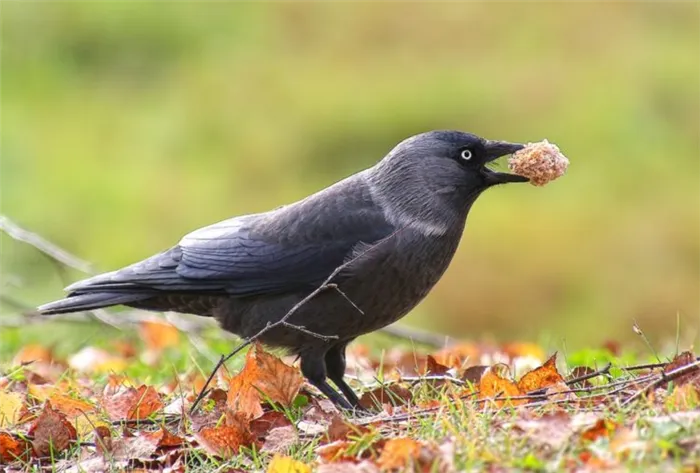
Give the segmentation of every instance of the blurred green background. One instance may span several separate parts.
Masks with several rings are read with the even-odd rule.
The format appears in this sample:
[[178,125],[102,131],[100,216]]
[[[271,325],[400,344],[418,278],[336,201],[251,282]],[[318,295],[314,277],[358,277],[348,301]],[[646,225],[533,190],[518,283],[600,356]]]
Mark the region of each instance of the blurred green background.
[[[697,3],[263,3],[143,2],[2,2],[2,118],[1,212],[106,271],[132,262],[172,245],[187,231],[234,215],[262,211],[297,199],[374,163],[402,138],[430,129],[455,128],[495,139],[526,142],[549,138],[572,160],[568,175],[544,188],[516,184],[487,192],[473,209],[459,252],[443,281],[404,322],[463,337],[524,340],[544,337],[576,346],[612,339],[630,340],[634,320],[656,341],[675,335],[679,313],[683,336],[696,341],[700,320],[700,17]],[[2,294],[32,306],[61,296],[64,284],[55,267],[35,250],[2,235]],[[17,310],[4,305],[3,315]]]

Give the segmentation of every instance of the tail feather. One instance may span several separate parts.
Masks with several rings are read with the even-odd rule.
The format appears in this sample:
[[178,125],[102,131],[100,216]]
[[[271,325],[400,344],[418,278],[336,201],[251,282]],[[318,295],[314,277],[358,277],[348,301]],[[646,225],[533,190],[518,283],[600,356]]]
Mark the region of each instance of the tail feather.
[[134,302],[146,299],[152,296],[146,294],[99,292],[87,293],[71,295],[63,299],[45,304],[37,308],[38,312],[45,315],[59,314],[90,310]]

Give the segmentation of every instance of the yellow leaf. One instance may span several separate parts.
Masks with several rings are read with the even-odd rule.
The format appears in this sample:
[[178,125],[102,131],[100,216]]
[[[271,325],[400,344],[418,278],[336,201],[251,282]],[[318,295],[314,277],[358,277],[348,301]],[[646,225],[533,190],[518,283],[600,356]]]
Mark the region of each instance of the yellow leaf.
[[24,403],[23,396],[17,393],[0,391],[0,428],[5,428],[16,423],[19,418],[20,411]]
[[290,457],[277,454],[272,459],[265,473],[311,473],[311,468],[307,465]]

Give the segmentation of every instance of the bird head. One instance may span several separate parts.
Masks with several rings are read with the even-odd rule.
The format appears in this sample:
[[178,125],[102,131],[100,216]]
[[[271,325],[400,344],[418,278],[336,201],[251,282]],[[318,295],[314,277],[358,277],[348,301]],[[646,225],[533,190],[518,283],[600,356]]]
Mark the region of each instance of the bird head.
[[431,220],[435,224],[441,221],[462,221],[475,199],[486,189],[496,185],[513,182],[528,182],[527,178],[513,174],[495,171],[489,168],[488,164],[500,157],[521,150],[525,145],[485,139],[472,134],[458,131],[431,131],[410,137],[400,143],[379,163],[373,168],[371,179],[382,198],[393,211],[408,218]]

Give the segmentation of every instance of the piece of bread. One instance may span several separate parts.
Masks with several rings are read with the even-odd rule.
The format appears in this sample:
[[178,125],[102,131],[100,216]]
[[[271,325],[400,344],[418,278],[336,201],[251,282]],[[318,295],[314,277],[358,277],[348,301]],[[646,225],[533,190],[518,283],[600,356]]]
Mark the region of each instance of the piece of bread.
[[521,176],[529,178],[532,185],[538,186],[542,186],[564,174],[569,164],[569,160],[562,154],[557,146],[545,140],[535,143],[528,143],[525,148],[513,154],[508,163],[510,171]]

